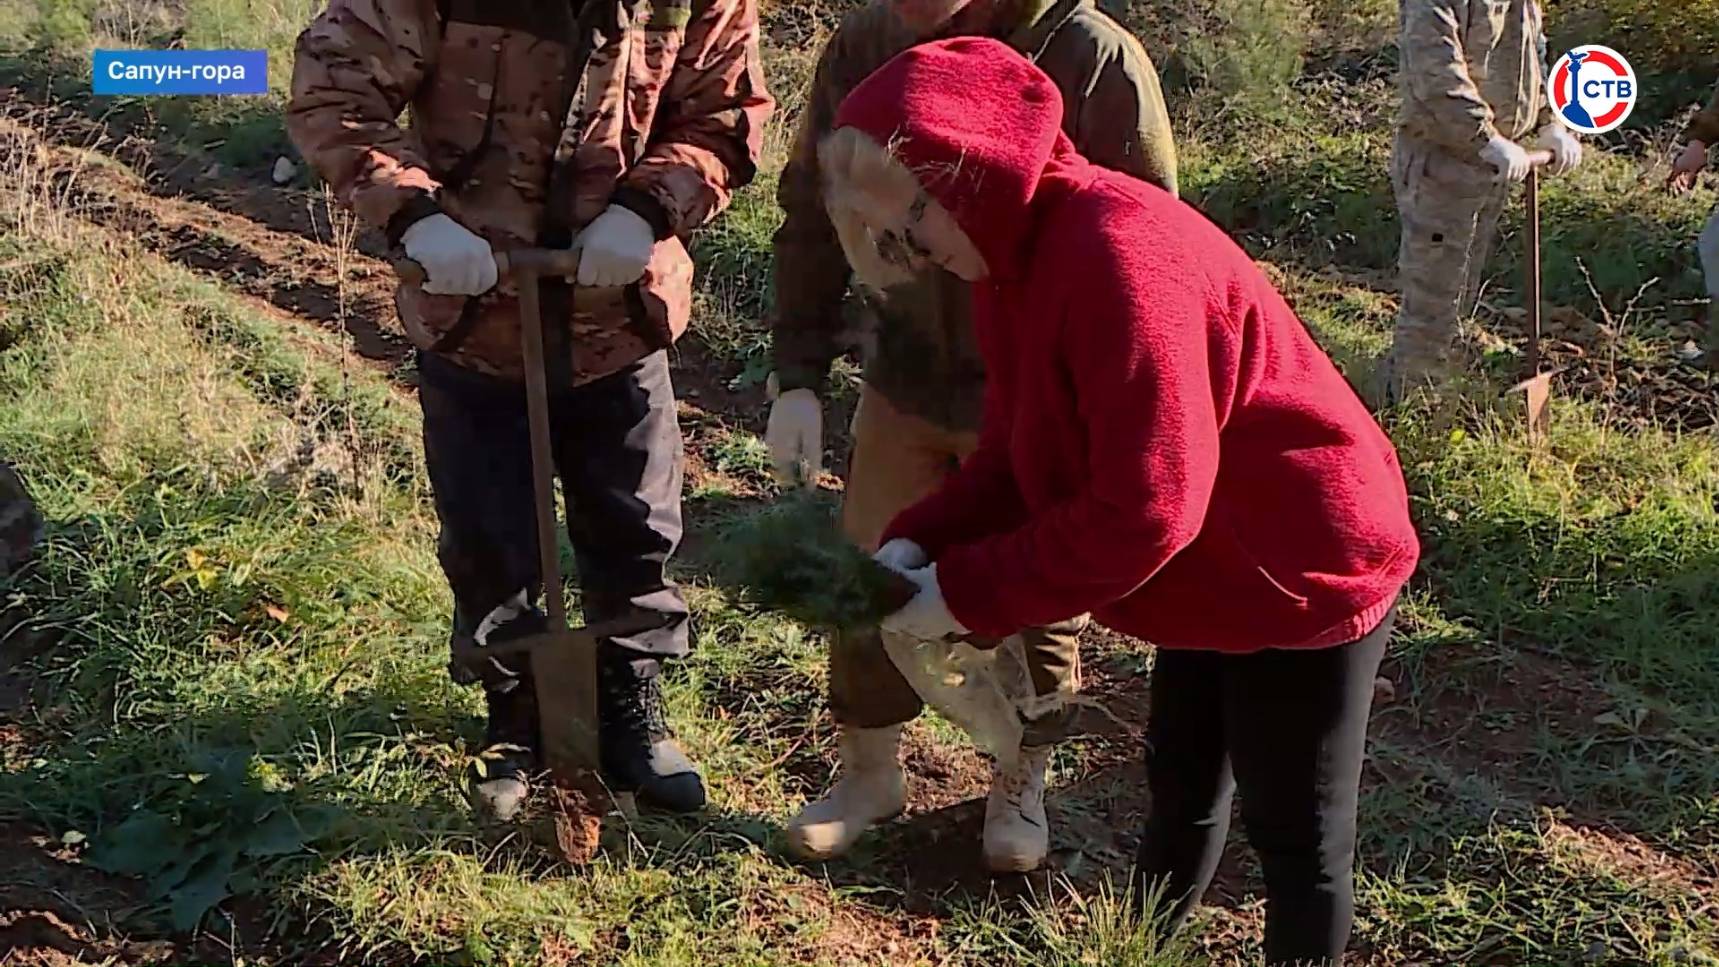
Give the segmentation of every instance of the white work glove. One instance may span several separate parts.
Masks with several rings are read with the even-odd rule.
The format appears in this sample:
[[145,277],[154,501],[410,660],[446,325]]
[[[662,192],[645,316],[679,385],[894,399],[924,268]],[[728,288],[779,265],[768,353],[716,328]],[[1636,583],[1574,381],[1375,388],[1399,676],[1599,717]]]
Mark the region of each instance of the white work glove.
[[1480,158],[1496,168],[1501,179],[1511,183],[1518,183],[1526,180],[1531,167],[1527,151],[1514,141],[1500,136],[1494,136],[1480,152]]
[[421,287],[426,294],[479,296],[497,282],[497,269],[492,249],[488,242],[443,213],[436,213],[414,222],[403,232],[402,241],[406,255],[425,270],[425,280]]
[[801,388],[777,394],[775,377],[772,373],[769,382],[768,394],[773,401],[768,417],[765,438],[771,454],[772,470],[779,485],[786,488],[800,486],[815,487],[822,472],[822,414],[821,401],[813,390]]
[[938,641],[949,637],[966,635],[970,631],[956,619],[949,610],[937,580],[937,566],[933,564],[926,567],[901,573],[918,587],[918,592],[905,607],[885,618],[880,624],[881,631],[925,641]]
[[628,285],[638,281],[644,273],[655,246],[654,232],[646,220],[627,208],[612,204],[577,236],[571,248],[581,252],[576,281],[579,285],[590,287],[611,287]]
[[1552,151],[1553,159],[1548,168],[1548,173],[1554,176],[1561,176],[1572,170],[1581,162],[1583,153],[1581,144],[1575,133],[1561,123],[1555,121],[1542,127],[1537,136],[1535,145]]
[[873,556],[875,561],[894,571],[904,574],[927,566],[930,560],[924,549],[914,541],[904,538],[895,538],[884,544]]

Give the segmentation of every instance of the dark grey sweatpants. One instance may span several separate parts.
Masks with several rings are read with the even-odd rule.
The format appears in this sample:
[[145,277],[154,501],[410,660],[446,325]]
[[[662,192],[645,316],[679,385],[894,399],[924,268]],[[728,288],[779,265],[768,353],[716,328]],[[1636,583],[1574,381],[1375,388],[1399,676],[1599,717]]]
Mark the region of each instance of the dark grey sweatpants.
[[[682,536],[681,504],[683,452],[666,352],[658,352],[614,374],[550,395],[551,432],[586,619],[594,622],[645,609],[674,617],[666,628],[606,643],[652,659],[679,657],[688,651],[687,605],[665,569]],[[453,636],[468,639],[497,607],[525,592],[526,601],[536,601],[540,585],[524,385],[480,374],[428,353],[419,353],[420,388],[426,458],[440,524],[439,558],[455,597]],[[503,671],[486,663],[480,668],[453,668],[455,679],[495,687]],[[523,660],[507,659],[513,675],[529,675]]]

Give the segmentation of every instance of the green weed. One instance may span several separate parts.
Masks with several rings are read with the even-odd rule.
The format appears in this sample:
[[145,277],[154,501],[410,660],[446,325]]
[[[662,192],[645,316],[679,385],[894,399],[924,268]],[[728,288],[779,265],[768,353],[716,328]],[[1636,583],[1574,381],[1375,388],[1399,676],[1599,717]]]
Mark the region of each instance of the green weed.
[[1282,92],[1300,75],[1309,32],[1309,10],[1300,0],[1221,0],[1205,6],[1203,16],[1190,16],[1192,10],[1184,11],[1182,27],[1186,38],[1179,47],[1181,63],[1209,110],[1236,113],[1245,117],[1272,116],[1289,107]]
[[173,793],[136,810],[93,842],[88,862],[103,871],[148,879],[151,897],[168,901],[174,930],[189,931],[196,927],[212,907],[230,895],[248,893],[258,885],[261,861],[303,853],[325,833],[335,816],[327,807],[294,808],[283,794],[260,787],[251,775],[249,755],[230,750],[209,755],[196,765],[200,771],[170,778],[183,782]]

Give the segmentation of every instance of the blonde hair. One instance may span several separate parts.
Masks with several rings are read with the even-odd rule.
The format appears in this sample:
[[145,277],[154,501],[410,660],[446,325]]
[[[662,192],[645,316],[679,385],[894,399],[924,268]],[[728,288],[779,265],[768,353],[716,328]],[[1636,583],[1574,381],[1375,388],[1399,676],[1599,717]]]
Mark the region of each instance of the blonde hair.
[[[890,204],[886,210],[909,212],[922,205],[926,194],[914,174],[886,147],[858,129],[847,127],[835,131],[821,141],[817,150],[825,205],[854,275],[863,286],[878,292],[913,279],[913,271],[882,253],[872,224],[861,214],[868,211],[875,217],[879,199],[900,200],[900,204]],[[905,229],[906,224],[887,228]]]

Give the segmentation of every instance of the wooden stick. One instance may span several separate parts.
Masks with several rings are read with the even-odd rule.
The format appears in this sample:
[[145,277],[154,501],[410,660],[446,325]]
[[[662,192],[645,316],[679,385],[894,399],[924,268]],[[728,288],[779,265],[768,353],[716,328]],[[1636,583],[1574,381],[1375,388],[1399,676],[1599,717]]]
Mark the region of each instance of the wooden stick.
[[1542,313],[1543,309],[1541,264],[1542,260],[1538,163],[1530,169],[1526,183],[1526,289],[1525,298],[1527,315],[1528,343],[1526,350],[1527,375],[1520,387],[1525,393],[1526,428],[1530,440],[1541,440],[1547,429],[1548,409],[1553,373],[1541,373]]
[[1540,374],[1540,351],[1542,316],[1541,242],[1540,229],[1539,179],[1537,169],[1531,168],[1526,181],[1526,216],[1525,220],[1526,238],[1526,304],[1529,340],[1527,348],[1527,377],[1532,378]]
[[536,272],[516,270],[514,276],[520,307],[521,342],[526,391],[540,568],[552,632],[564,632],[568,629],[560,565],[554,499],[553,445],[550,434],[548,398],[538,280]]

